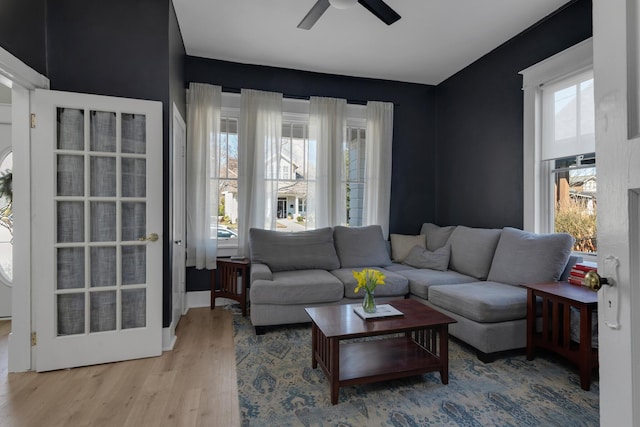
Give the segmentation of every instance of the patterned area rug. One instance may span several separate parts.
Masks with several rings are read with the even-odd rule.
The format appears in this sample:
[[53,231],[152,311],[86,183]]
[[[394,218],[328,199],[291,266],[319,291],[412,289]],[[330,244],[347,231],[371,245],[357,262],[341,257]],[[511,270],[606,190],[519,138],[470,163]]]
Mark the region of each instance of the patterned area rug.
[[331,406],[329,384],[321,369],[311,369],[310,325],[298,325],[270,328],[265,335],[256,336],[248,318],[234,315],[234,327],[239,399],[243,426],[510,426],[597,426],[599,422],[599,385],[596,378],[588,392],[581,389],[577,369],[562,360],[551,355],[538,355],[534,361],[528,362],[522,353],[507,355],[487,365],[479,361],[472,350],[454,339],[450,341],[449,385],[443,385],[437,372],[409,378],[366,385],[340,388],[339,404]]

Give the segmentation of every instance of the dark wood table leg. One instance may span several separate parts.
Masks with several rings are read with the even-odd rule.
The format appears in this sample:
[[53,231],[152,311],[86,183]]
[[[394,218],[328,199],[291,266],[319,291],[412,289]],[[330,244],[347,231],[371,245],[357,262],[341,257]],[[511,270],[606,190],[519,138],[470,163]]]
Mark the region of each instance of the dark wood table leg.
[[330,375],[331,399],[332,406],[338,403],[339,393],[339,384],[340,370],[339,357],[340,359],[339,350],[339,340],[333,338],[329,339],[330,363],[329,371]]
[[317,362],[316,355],[318,351],[318,329],[315,323],[312,323],[312,368],[315,369],[317,368]]
[[527,289],[527,321],[526,325],[527,333],[526,331],[527,336],[526,355],[527,360],[534,360],[534,347],[535,343],[534,340],[536,329],[536,312],[535,297],[533,289]]
[[215,304],[216,294],[215,290],[216,282],[216,269],[212,269],[210,273],[210,287],[211,289],[210,308],[213,309],[215,308]]
[[437,331],[440,336],[440,348],[439,355],[441,368],[440,371],[441,378],[441,382],[446,385],[449,381],[448,370],[448,325],[446,324],[440,326]]
[[588,391],[590,388],[592,368],[592,342],[591,338],[592,334],[592,312],[590,308],[583,304],[580,307],[580,334],[579,357],[579,367],[581,388]]

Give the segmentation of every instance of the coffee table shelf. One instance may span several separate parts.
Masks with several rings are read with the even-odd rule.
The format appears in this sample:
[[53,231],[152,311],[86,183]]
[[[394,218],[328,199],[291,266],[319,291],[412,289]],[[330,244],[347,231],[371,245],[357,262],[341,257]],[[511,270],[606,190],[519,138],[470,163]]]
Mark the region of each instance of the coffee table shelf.
[[[448,325],[457,321],[414,300],[396,300],[389,303],[402,312],[404,316],[380,318],[364,320],[354,313],[352,305],[342,305],[305,308],[312,321],[312,366],[315,370],[319,365],[330,381],[332,405],[338,403],[339,387],[375,382],[439,371],[442,383],[448,384]],[[375,339],[354,341],[355,338],[377,338]]]
[[428,372],[440,370],[441,365],[439,358],[417,344],[411,338],[405,337],[387,338],[380,340],[340,344],[340,385],[344,386],[354,384],[358,384],[365,380],[369,382],[374,382],[422,374]]

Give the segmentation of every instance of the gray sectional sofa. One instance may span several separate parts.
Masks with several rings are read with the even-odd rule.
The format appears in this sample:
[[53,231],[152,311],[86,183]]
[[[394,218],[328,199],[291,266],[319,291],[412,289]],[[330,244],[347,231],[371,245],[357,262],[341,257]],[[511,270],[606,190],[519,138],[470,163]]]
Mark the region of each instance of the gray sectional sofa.
[[413,298],[456,319],[458,323],[450,325],[450,334],[475,347],[481,359],[488,360],[491,353],[526,347],[526,291],[520,284],[554,281],[564,278],[578,259],[570,255],[574,239],[566,234],[539,235],[512,228],[488,229],[459,226],[442,227],[428,223],[423,225],[420,234],[412,236],[392,234],[390,242],[385,241],[380,226],[327,228],[295,233],[286,233],[256,229],[250,229],[251,276],[250,281],[250,316],[257,333],[264,333],[265,326],[309,322],[304,307],[332,304],[360,303],[362,295],[353,293],[356,283],[351,271],[369,267],[380,270],[386,275],[386,284],[376,289],[376,301],[380,303],[394,299]]

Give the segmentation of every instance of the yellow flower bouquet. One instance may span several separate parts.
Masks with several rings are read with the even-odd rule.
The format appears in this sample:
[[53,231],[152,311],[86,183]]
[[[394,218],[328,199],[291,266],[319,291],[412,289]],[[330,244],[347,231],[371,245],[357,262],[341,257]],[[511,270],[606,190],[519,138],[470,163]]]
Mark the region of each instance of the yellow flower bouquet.
[[365,312],[370,313],[375,312],[376,308],[375,300],[373,296],[375,288],[379,285],[384,285],[385,275],[381,272],[377,270],[369,269],[366,268],[359,272],[355,271],[352,272],[357,281],[357,285],[354,290],[354,293],[358,293],[360,289],[364,289],[365,295],[362,305]]

